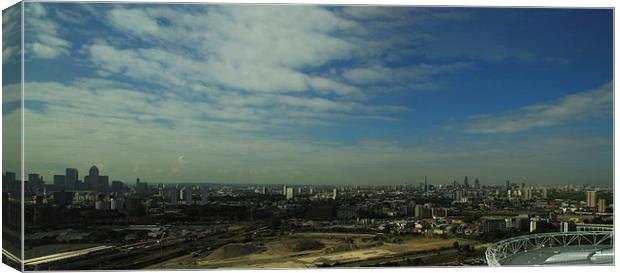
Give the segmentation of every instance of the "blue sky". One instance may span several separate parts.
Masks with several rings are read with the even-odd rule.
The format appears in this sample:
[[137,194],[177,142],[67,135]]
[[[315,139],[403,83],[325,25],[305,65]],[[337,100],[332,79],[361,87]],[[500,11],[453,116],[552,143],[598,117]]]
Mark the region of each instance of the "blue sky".
[[76,4],[26,3],[26,155],[27,172],[38,172],[48,178],[70,166],[84,171],[93,163],[114,179],[132,181],[136,176],[151,182],[187,182],[192,181],[331,184],[388,184],[419,183],[427,175],[433,183],[446,183],[466,176],[479,177],[483,184],[500,184],[507,180],[543,185],[580,184],[612,185],[612,10],[586,9],[412,8],[405,7],[337,6],[158,5]]

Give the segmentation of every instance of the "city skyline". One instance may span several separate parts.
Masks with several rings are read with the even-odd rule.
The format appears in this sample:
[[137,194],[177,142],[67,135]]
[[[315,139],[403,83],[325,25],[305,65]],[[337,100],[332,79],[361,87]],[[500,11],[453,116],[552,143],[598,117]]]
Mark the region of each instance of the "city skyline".
[[[500,185],[508,180],[535,185],[613,185],[612,92],[612,10],[431,8],[384,7],[200,5],[147,5],[26,3],[25,164],[27,173],[39,173],[48,181],[67,168],[77,168],[81,176],[94,164],[114,180],[131,182],[138,177],[147,182],[198,182],[298,184],[385,184],[420,183],[425,175],[434,183],[448,183],[456,178],[479,178],[482,185]],[[15,118],[18,113],[15,100],[4,100],[5,119]],[[3,48],[3,62],[16,61],[13,48]],[[3,88],[18,88],[14,82]]]
[[[425,176],[420,180],[416,178],[399,183],[376,185],[361,185],[364,186],[403,186],[403,185],[415,187],[424,185],[425,188],[427,185],[438,186],[450,186],[460,188],[466,188],[477,189],[487,186],[495,188],[511,185],[522,188],[555,187],[559,187],[574,186],[588,188],[595,186],[598,187],[601,185],[591,185],[587,183],[577,185],[563,184],[557,184],[553,185],[545,184],[528,184],[523,181],[514,181],[509,180],[501,181],[493,181],[490,183],[484,183],[480,182],[478,177],[474,177],[476,182],[471,186],[468,182],[468,176],[453,179],[448,181],[429,181],[429,176]],[[37,181],[46,183],[44,185],[56,185],[56,179],[62,177],[63,181],[63,185],[75,185],[70,188],[77,190],[81,187],[91,188],[93,183],[99,182],[86,182],[93,168],[98,172],[99,170],[96,165],[92,165],[84,175],[80,177],[78,168],[65,168],[65,174],[57,173],[51,175],[51,179],[43,176],[39,173],[33,172],[25,174],[25,180],[31,182],[29,177],[37,176]],[[261,183],[249,181],[241,182],[213,181],[186,181],[182,182],[174,181],[141,181],[143,183],[176,185],[183,184],[205,184],[224,185],[228,184],[235,185],[266,185],[275,186],[282,185],[305,186],[355,186],[360,184],[339,184],[317,183],[274,182]],[[121,182],[125,185],[130,185],[134,183],[140,183],[140,177],[136,177],[132,180],[109,179],[108,174],[104,176],[107,186],[111,186],[110,182]],[[601,186],[604,188],[613,187],[613,185]],[[16,174],[14,172],[8,171],[8,173]],[[68,175],[73,178],[67,179]]]

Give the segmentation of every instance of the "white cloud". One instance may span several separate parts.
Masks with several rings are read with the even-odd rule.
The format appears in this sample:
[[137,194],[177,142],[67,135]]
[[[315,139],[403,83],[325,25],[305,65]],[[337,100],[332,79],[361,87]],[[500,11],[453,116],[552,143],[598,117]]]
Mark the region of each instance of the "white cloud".
[[[302,126],[301,122],[324,117],[324,110],[335,112],[350,111],[358,105],[343,106],[336,102],[324,100],[313,100],[313,104],[299,103],[294,97],[265,94],[266,97],[248,97],[242,102],[232,99],[213,102],[190,102],[174,94],[169,94],[155,101],[150,94],[125,88],[113,82],[90,79],[81,79],[73,84],[64,84],[49,82],[32,82],[26,84],[26,121],[27,165],[30,171],[37,171],[48,177],[68,166],[53,165],[59,162],[83,169],[98,162],[106,162],[104,173],[112,175],[116,179],[129,179],[138,176],[145,180],[168,181],[196,181],[202,173],[206,170],[211,176],[223,171],[227,174],[212,179],[267,181],[274,178],[287,179],[288,170],[300,167],[289,160],[297,158],[299,154],[313,154],[311,161],[333,149],[318,144],[301,134],[290,132],[287,128]],[[249,176],[249,169],[262,166],[272,168],[277,164],[276,171],[257,177]],[[340,155],[345,158],[354,157],[352,148]],[[273,104],[269,111],[251,105]],[[306,117],[288,116],[288,108],[292,114],[305,113]],[[68,158],[50,163],[49,158],[64,158]],[[208,115],[214,119],[203,120],[200,115]],[[161,120],[169,121],[174,125],[162,124]],[[299,106],[305,109],[301,111],[294,110]],[[43,102],[42,106],[33,102]],[[162,170],[159,174],[153,170]]]
[[363,67],[359,67],[343,71],[343,77],[352,82],[360,84],[401,84],[427,82],[431,76],[462,70],[468,66],[466,63],[451,63],[449,64],[420,64],[403,67],[392,68],[380,65],[374,65]]
[[537,128],[566,124],[571,122],[603,117],[611,115],[613,107],[613,87],[612,83],[608,83],[598,88],[593,90],[572,94],[564,97],[553,103],[543,103],[530,105],[522,108],[516,111],[497,115],[490,115],[474,118],[464,127],[466,131],[474,133],[512,133]]
[[53,20],[43,4],[39,3],[25,3],[25,26],[24,28],[26,45],[25,43],[26,52],[25,56],[30,58],[53,59],[63,55],[70,55],[71,43],[60,36],[60,27],[55,20]]
[[20,52],[21,28],[20,25],[21,20],[20,5],[15,5],[2,11],[2,29],[3,27],[2,36],[2,55],[3,65],[11,62],[18,61],[20,58],[19,54]]
[[[335,60],[351,58],[355,46],[335,33],[352,27],[357,23],[339,18],[327,10],[315,7],[292,7],[270,6],[253,7],[239,6],[219,7],[213,6],[206,12],[195,12],[170,8],[118,8],[110,11],[107,22],[115,28],[147,42],[160,41],[150,48],[118,49],[112,45],[96,43],[88,48],[94,64],[105,73],[119,73],[136,78],[145,77],[163,79],[168,82],[174,79],[184,78],[187,83],[215,84],[228,88],[262,92],[291,92],[314,91],[324,94],[359,95],[359,88],[323,76],[305,74],[302,69],[316,67]],[[188,47],[192,47],[193,54],[181,53]]]
[[[517,177],[526,170],[530,171],[528,179],[548,178],[549,172],[538,173],[536,166],[557,162],[571,164],[574,156],[612,145],[607,138],[566,135],[558,137],[526,138],[516,143],[478,141],[443,145],[416,141],[402,142],[380,138],[346,142],[333,142],[316,139],[297,130],[305,120],[315,126],[323,120],[332,121],[359,115],[360,111],[373,112],[364,105],[312,98],[309,103],[294,96],[265,93],[258,93],[248,96],[232,92],[218,92],[213,101],[188,101],[176,94],[170,93],[157,97],[112,81],[85,78],[69,84],[47,82],[26,83],[26,158],[28,170],[42,173],[47,180],[68,166],[86,170],[93,164],[106,163],[100,170],[114,179],[130,181],[138,177],[149,182],[213,181],[223,182],[294,183],[350,183],[361,184],[383,182],[388,183],[415,182],[418,173],[428,174],[436,181],[451,181],[453,173],[479,172],[485,183],[503,181],[506,175]],[[584,174],[578,171],[566,173],[576,181],[584,178]],[[43,109],[34,109],[34,101],[44,102]],[[598,155],[587,154],[589,158],[605,158],[606,154]],[[202,119],[199,115],[211,115],[214,119]],[[447,165],[453,171],[448,174],[444,171]],[[602,174],[608,174],[608,169],[600,168]],[[511,161],[506,163],[506,155],[510,155]],[[172,121],[172,126],[161,121]],[[536,159],[529,159],[535,153]]]
[[57,48],[41,43],[35,42],[31,44],[30,45],[33,55],[44,59],[51,59],[56,57],[62,54],[64,52],[62,51]]
[[136,35],[151,35],[155,34],[159,31],[159,27],[156,21],[149,18],[147,14],[141,9],[112,9],[109,14],[110,20],[119,27],[130,31]]

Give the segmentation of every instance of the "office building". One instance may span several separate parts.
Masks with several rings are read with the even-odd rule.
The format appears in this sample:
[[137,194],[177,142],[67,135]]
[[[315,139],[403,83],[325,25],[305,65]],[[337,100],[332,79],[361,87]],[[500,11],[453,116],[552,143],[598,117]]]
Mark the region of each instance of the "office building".
[[65,175],[54,175],[53,177],[53,181],[54,189],[57,191],[63,191],[65,190],[66,180]]
[[116,193],[123,191],[125,187],[124,183],[121,181],[112,181],[110,188],[110,191],[113,192],[118,192]]
[[84,181],[85,187],[88,190],[94,191],[97,190],[97,187],[99,183],[99,171],[97,167],[96,166],[92,166],[89,171],[88,175],[84,177]]
[[5,172],[2,183],[3,183],[3,188],[5,187],[12,198],[18,198],[22,195],[20,193],[21,191],[21,186],[18,182],[16,178],[16,173],[12,172]]
[[108,176],[101,176],[97,167],[96,166],[92,166],[89,171],[89,174],[84,178],[84,182],[86,190],[94,191],[99,192],[108,192],[109,188],[109,181]]
[[79,189],[78,174],[78,170],[74,168],[67,168],[65,172],[65,189],[68,191],[75,191]]
[[484,233],[493,232],[502,230],[506,228],[506,218],[502,217],[483,217],[482,220],[483,220],[482,231]]
[[108,192],[109,190],[109,177],[107,176],[99,176],[99,179],[97,189],[98,192]]
[[42,177],[35,173],[33,173],[28,175],[28,180],[26,186],[26,191],[31,192],[33,192],[39,195],[43,192],[44,182]]

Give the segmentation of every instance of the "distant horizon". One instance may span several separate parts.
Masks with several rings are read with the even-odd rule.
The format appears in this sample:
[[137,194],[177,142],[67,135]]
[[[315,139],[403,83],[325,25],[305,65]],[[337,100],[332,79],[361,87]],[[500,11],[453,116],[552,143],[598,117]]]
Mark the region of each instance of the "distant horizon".
[[[366,187],[372,186],[376,187],[389,186],[418,186],[424,182],[424,178],[418,182],[414,182],[390,183],[378,185],[376,184],[345,184],[311,183],[279,182],[258,182],[244,181],[246,182],[236,181],[217,182],[211,181],[186,181],[182,182],[178,181],[170,181],[166,182],[156,181],[146,181],[139,177],[134,178],[133,181],[113,179],[111,176],[104,173],[99,174],[110,178],[109,183],[116,181],[122,182],[126,185],[136,184],[136,179],[140,179],[140,183],[147,183],[151,186],[161,184],[169,185],[176,184],[203,184],[226,185],[257,185],[280,186],[284,185],[301,186],[342,186],[353,187],[357,186]],[[526,186],[547,187],[558,187],[571,186],[578,187],[586,185],[593,187],[611,188],[615,185],[604,185],[584,183],[582,184],[559,184],[555,185],[543,184],[538,183],[534,184],[523,181],[518,181],[508,180],[512,184],[520,185],[524,182]],[[429,185],[452,185],[455,180],[459,186],[463,186],[464,182],[458,179],[445,182],[441,182],[437,184],[432,182],[430,178],[426,177]],[[28,178],[29,174],[37,174],[41,176],[46,185],[53,185],[53,175],[64,175],[64,173],[59,173],[51,175],[51,179],[47,179],[39,173],[35,172],[30,173],[25,173],[25,177]],[[495,187],[498,186],[504,186],[507,181],[492,184],[480,182],[480,187],[489,186]],[[473,188],[473,181],[478,177],[470,177],[472,181],[469,188]],[[83,183],[82,179],[78,180]],[[3,171],[3,175],[7,172]],[[23,180],[28,181],[28,179]]]
[[[93,164],[112,180],[131,181],[138,177],[145,181],[254,181],[261,184],[396,185],[418,180],[463,182],[463,176],[478,177],[483,185],[500,185],[507,180],[534,185],[613,185],[613,9],[425,7],[398,6],[278,5],[70,3],[25,3],[24,147],[25,173],[38,173],[51,182],[54,174],[64,174],[65,166],[76,166],[81,180]],[[21,103],[16,71],[4,69],[3,121],[7,124],[18,124]],[[18,168],[20,163],[5,156],[21,146],[5,130],[3,170]],[[19,64],[19,51],[10,40],[3,43],[3,65]],[[6,24],[7,33],[20,30],[18,24]],[[19,13],[6,13],[7,22]]]

